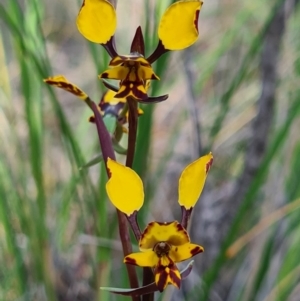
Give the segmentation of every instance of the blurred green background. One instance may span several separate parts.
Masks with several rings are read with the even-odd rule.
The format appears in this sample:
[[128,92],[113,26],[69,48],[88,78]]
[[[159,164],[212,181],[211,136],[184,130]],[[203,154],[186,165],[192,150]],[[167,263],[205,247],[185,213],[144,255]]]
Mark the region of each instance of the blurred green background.
[[[143,106],[145,114],[139,118],[139,131],[134,168],[142,177],[145,185],[146,203],[138,216],[142,229],[150,220],[169,221],[180,218],[180,209],[177,203],[177,189],[179,174],[188,163],[211,150],[214,155],[214,162],[201,198],[195,209],[189,231],[193,242],[203,245],[206,252],[197,256],[192,273],[183,283],[180,292],[169,286],[163,294],[156,294],[156,300],[243,301],[300,300],[300,184],[300,136],[300,13],[297,0],[222,0],[206,0],[199,16],[200,40],[189,49],[164,55],[154,67],[161,80],[152,85],[152,95],[169,94],[169,99],[162,104]],[[81,3],[77,1],[13,0],[0,0],[0,292],[0,300],[52,300],[129,300],[99,290],[100,286],[129,287],[117,228],[115,211],[107,199],[105,191],[106,176],[101,164],[85,170],[78,169],[100,152],[96,129],[87,120],[91,113],[85,105],[70,94],[51,88],[43,83],[43,78],[62,73],[72,82],[84,89],[95,101],[99,100],[104,90],[96,75],[106,69],[109,59],[102,47],[88,42],[77,31],[75,20]],[[147,56],[153,51],[157,42],[156,30],[160,17],[171,1],[157,1],[119,0],[117,8],[118,24],[116,39],[119,53],[128,53],[136,27],[141,24],[145,35]]]

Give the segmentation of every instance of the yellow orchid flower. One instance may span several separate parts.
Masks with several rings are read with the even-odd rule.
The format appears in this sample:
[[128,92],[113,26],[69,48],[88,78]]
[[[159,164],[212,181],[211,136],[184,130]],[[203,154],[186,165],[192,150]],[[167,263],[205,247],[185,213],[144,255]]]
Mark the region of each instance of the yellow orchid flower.
[[142,233],[136,233],[137,226],[136,221],[136,215],[143,204],[144,198],[143,185],[141,180],[137,174],[131,169],[108,158],[107,164],[110,174],[110,178],[107,183],[106,188],[109,198],[115,207],[127,215],[129,221],[135,234],[139,239],[139,247],[141,252],[130,254],[123,259],[125,263],[137,265],[143,267],[154,267],[155,281],[158,288],[161,292],[168,284],[172,284],[178,288],[180,287],[181,277],[178,269],[175,263],[188,259],[203,251],[203,247],[191,243],[189,236],[185,228],[192,209],[195,205],[203,189],[208,172],[212,164],[213,157],[210,153],[189,164],[183,171],[179,180],[179,204],[184,209],[183,220],[183,224],[176,221],[168,223],[151,222]]
[[84,0],[77,18],[77,26],[80,33],[87,39],[92,42],[102,44],[112,58],[109,67],[112,67],[100,74],[98,78],[120,80],[120,86],[117,90],[116,98],[121,98],[132,97],[139,101],[158,102],[166,99],[167,95],[154,98],[149,100],[146,90],[147,81],[160,78],[153,71],[151,64],[167,51],[174,50],[180,50],[190,46],[198,39],[198,19],[199,13],[202,3],[200,0],[183,0],[173,3],[166,11],[162,17],[158,27],[158,33],[159,41],[156,50],[146,60],[144,57],[145,53],[144,46],[144,39],[140,26],[137,30],[130,49],[130,55],[118,55],[115,47],[114,36],[117,25],[117,21],[116,12],[112,4],[106,0]]
[[150,64],[148,63],[146,59],[139,54],[135,53],[128,56],[117,56],[113,58],[109,64],[109,66],[114,68],[105,71],[99,75],[99,78],[106,79],[113,79],[120,80],[120,87],[117,94],[114,96],[117,98],[122,98],[130,96],[138,100],[143,100],[148,98],[146,90],[146,80],[160,79],[153,71]]
[[168,284],[172,284],[178,288],[180,288],[181,278],[180,273],[175,263],[189,259],[199,253],[204,251],[202,246],[190,243],[190,239],[188,233],[177,220],[169,223],[163,223],[153,222],[149,223],[143,233],[139,242],[139,247],[141,252],[129,254],[124,259],[124,263],[131,264],[143,267],[154,267],[155,281],[157,286],[160,291],[163,291]]

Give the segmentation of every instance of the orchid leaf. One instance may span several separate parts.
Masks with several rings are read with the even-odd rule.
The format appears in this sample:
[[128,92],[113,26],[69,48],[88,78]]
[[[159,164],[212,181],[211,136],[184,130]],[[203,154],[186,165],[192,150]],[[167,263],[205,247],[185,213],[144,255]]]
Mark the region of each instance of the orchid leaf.
[[88,168],[97,164],[101,162],[102,160],[103,162],[103,158],[102,153],[98,155],[87,163],[79,168],[79,170],[82,170]]

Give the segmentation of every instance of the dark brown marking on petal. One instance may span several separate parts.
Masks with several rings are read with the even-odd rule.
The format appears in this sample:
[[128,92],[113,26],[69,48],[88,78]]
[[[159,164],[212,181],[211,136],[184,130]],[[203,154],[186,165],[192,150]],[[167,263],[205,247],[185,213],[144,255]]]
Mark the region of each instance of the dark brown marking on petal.
[[130,96],[129,91],[125,90],[123,90],[123,91],[116,94],[115,97],[116,98],[125,98],[129,96]]
[[49,79],[48,79],[44,81],[46,82],[46,83],[51,85],[56,86],[70,92],[75,95],[79,96],[80,97],[84,95],[83,91],[82,91],[77,87],[73,85],[70,83],[65,82],[61,81],[60,82]]
[[90,116],[88,120],[89,122],[94,123],[95,123],[95,117],[94,116]]
[[131,96],[137,100],[140,100],[148,98],[147,94],[143,91],[144,89],[143,85],[139,84],[136,84],[131,82],[127,82],[123,81],[121,85],[122,86],[122,90],[115,95],[115,98],[125,98],[129,96]]
[[119,88],[115,86],[104,80],[102,81],[105,87],[115,92],[118,92]]
[[190,250],[191,255],[194,256],[199,253],[203,252],[203,248],[199,247],[201,246],[196,246],[196,247]]
[[196,9],[194,23],[195,28],[199,34],[198,27],[198,22],[200,10],[199,8],[197,11]]
[[179,271],[177,267],[172,261],[170,258],[170,263],[168,266],[164,266],[159,263],[156,267],[154,272],[156,276],[156,284],[161,293],[164,290],[168,283],[172,284],[178,288],[180,288],[181,280],[180,272]]
[[118,57],[114,57],[109,63],[109,66],[118,66],[122,64],[123,64],[126,59],[127,58],[125,58],[121,56],[116,56]]
[[[154,273],[155,275],[156,284],[160,292],[162,292],[166,286],[167,284],[168,274],[166,270],[166,267],[162,266],[163,265],[158,265],[155,269]],[[158,280],[157,278],[158,276]]]
[[132,88],[132,92],[134,96],[137,100],[142,100],[148,98],[148,94],[143,91],[144,90],[143,85],[134,85]]
[[207,174],[211,167],[213,162],[213,158],[211,158],[211,159],[206,165],[206,174]]
[[109,73],[105,72],[100,75],[102,79],[103,78],[108,78],[108,74]]
[[81,6],[80,11],[85,5],[85,0],[83,0],[83,2]]
[[[147,234],[149,230],[148,227],[144,230],[143,235],[146,235]],[[149,223],[149,225],[150,225],[150,224]]]
[[169,275],[171,279],[173,285],[177,287],[179,290],[181,283],[181,277],[178,269],[176,265],[174,264],[169,266]]
[[186,231],[180,223],[179,222],[176,226],[176,227],[179,232],[184,231],[185,232]]
[[129,257],[125,257],[124,259],[124,263],[128,264],[137,265],[136,262],[136,260]]

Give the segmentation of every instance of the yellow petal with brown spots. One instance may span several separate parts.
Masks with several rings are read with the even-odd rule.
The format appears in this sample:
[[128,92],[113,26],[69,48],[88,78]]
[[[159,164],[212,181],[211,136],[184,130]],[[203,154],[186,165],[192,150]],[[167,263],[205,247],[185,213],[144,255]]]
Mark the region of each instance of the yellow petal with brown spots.
[[178,190],[179,194],[179,199],[178,201],[181,206],[188,210],[195,206],[195,205],[198,200],[203,189],[208,172],[211,166],[213,161],[213,156],[211,152],[188,165],[183,171],[179,180],[179,186]]
[[68,81],[65,77],[61,75],[57,75],[57,76],[46,78],[48,79],[44,79],[44,82],[50,85],[55,86],[71,93],[75,95],[81,99],[84,100],[88,98],[88,95],[82,90],[77,86]]
[[164,46],[166,50],[180,50],[188,47],[192,45],[197,40],[198,36],[198,18],[200,9],[202,5],[202,1],[177,1],[168,8],[162,17],[159,26],[158,30],[158,34],[159,38]]

